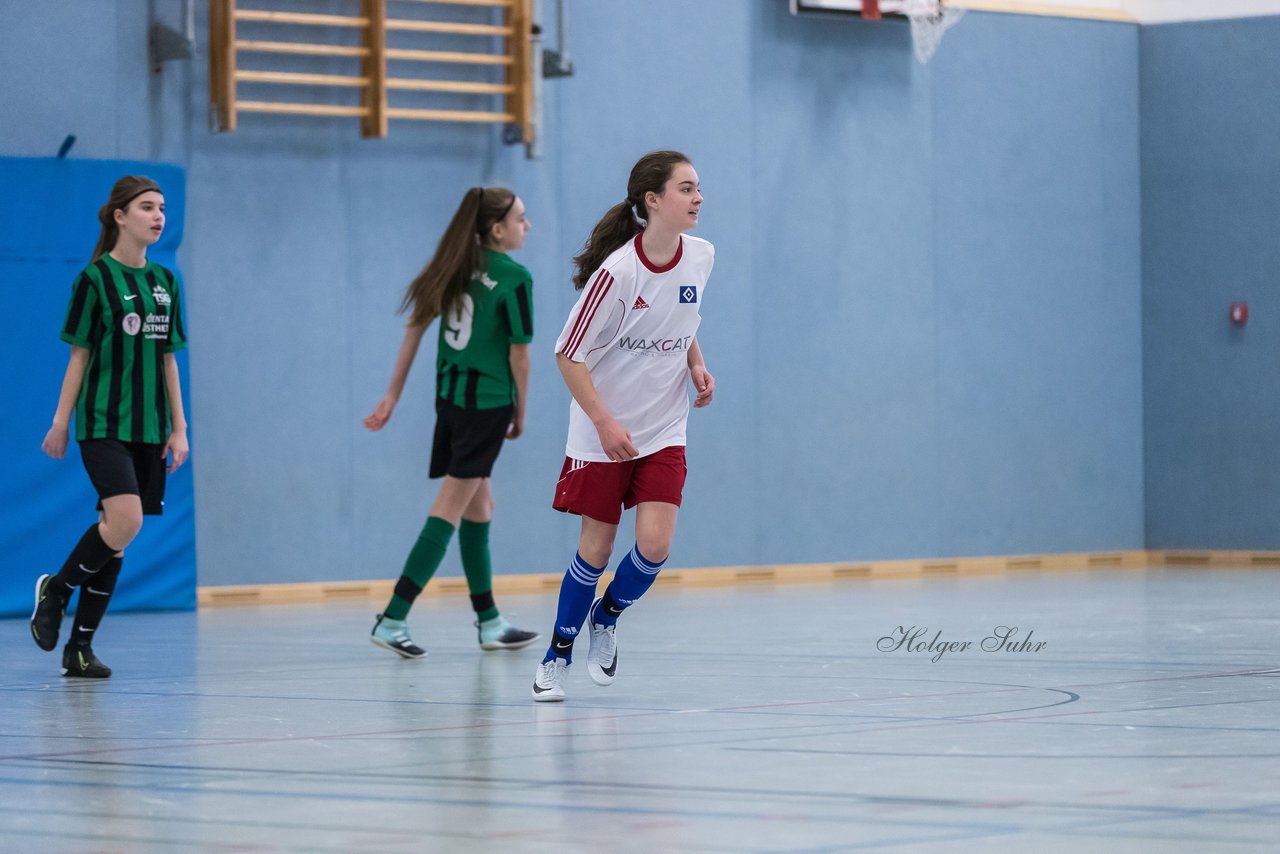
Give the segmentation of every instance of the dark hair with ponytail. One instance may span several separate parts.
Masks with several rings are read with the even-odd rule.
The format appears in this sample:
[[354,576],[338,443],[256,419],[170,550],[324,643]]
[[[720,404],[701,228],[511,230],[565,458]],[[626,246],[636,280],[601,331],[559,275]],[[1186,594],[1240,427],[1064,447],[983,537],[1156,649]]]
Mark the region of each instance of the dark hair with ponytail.
[[676,166],[682,163],[691,163],[688,157],[678,151],[660,150],[646,153],[632,168],[628,182],[626,199],[608,210],[594,228],[581,253],[573,258],[575,270],[572,280],[576,289],[583,290],[590,277],[610,254],[643,230],[648,212],[644,197],[649,192],[662,193]]
[[427,327],[439,314],[458,308],[473,273],[482,268],[482,244],[487,241],[493,225],[505,218],[513,206],[516,197],[513,191],[500,187],[472,187],[464,196],[429,262],[407,287],[399,309],[400,313],[408,312],[411,326]]
[[151,191],[162,193],[160,187],[152,180],[144,176],[124,176],[114,184],[107,203],[100,208],[98,218],[101,224],[100,236],[91,259],[91,263],[114,248],[119,236],[119,228],[114,217],[115,210],[126,210],[131,202],[144,193]]

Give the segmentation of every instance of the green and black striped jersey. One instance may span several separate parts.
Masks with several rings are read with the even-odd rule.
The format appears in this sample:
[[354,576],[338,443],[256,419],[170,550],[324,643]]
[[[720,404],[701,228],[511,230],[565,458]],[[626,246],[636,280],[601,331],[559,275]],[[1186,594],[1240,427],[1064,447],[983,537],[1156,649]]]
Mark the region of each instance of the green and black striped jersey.
[[473,275],[459,311],[448,312],[441,318],[437,360],[437,395],[456,405],[469,409],[490,409],[515,404],[516,390],[509,363],[510,344],[529,344],[533,336],[532,279],[528,270],[505,254],[485,248],[484,253],[485,269]]
[[172,271],[151,261],[143,268],[127,267],[106,254],[89,265],[76,279],[61,335],[61,339],[91,352],[75,411],[77,440],[109,438],[124,441],[161,444],[167,440],[171,424],[164,375],[164,355],[186,347],[178,279]]

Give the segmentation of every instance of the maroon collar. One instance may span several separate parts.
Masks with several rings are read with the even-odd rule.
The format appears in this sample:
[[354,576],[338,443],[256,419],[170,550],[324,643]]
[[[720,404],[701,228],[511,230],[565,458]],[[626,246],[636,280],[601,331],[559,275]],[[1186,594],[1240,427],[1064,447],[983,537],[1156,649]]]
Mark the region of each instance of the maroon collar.
[[637,254],[643,265],[652,273],[664,273],[669,271],[675,267],[682,258],[683,246],[683,240],[681,235],[678,238],[677,250],[672,259],[666,264],[662,266],[654,265],[645,255],[642,244],[643,231],[636,235],[634,242]]

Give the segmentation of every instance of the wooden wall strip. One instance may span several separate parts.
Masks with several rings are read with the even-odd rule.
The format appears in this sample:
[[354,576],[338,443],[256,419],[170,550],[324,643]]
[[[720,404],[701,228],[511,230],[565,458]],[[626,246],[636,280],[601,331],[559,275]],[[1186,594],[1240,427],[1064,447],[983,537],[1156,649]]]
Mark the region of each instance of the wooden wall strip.
[[1137,19],[1132,15],[1119,9],[1106,9],[1075,5],[1032,2],[1018,2],[1018,0],[948,0],[948,5],[957,9],[1015,14],[1084,19],[1137,24]]
[[[1280,568],[1280,552],[1230,551],[1115,551],[879,561],[722,567],[666,570],[657,577],[663,587],[703,587],[751,584],[779,584],[981,575],[1036,572],[1095,571],[1157,567],[1201,567],[1259,569]],[[297,603],[356,598],[386,600],[391,594],[395,579],[386,580],[199,587],[198,600],[200,606]],[[545,593],[559,589],[562,572],[495,576],[495,594]],[[422,595],[466,595],[468,591],[464,577],[435,578]]]

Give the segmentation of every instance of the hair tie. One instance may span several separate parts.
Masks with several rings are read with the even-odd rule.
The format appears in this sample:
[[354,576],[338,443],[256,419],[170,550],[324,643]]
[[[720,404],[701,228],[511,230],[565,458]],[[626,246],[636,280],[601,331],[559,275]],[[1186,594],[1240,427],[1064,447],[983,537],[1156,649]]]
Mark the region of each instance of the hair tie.
[[[498,217],[491,222],[488,228],[481,228],[481,224],[478,218],[476,228],[477,235],[484,235],[496,224],[504,220],[511,210],[517,197],[512,193],[511,199]],[[481,191],[483,198],[483,188]]]
[[121,204],[116,209],[122,209],[126,207],[135,199],[148,192],[156,192],[163,195],[163,193],[158,186],[152,186],[141,189],[130,196]]
[[502,212],[494,222],[500,222],[505,219],[512,209],[517,196],[513,192],[511,198],[505,207]]
[[633,220],[642,227],[647,227],[647,219],[638,213],[638,206],[634,203],[630,203],[630,210]]

